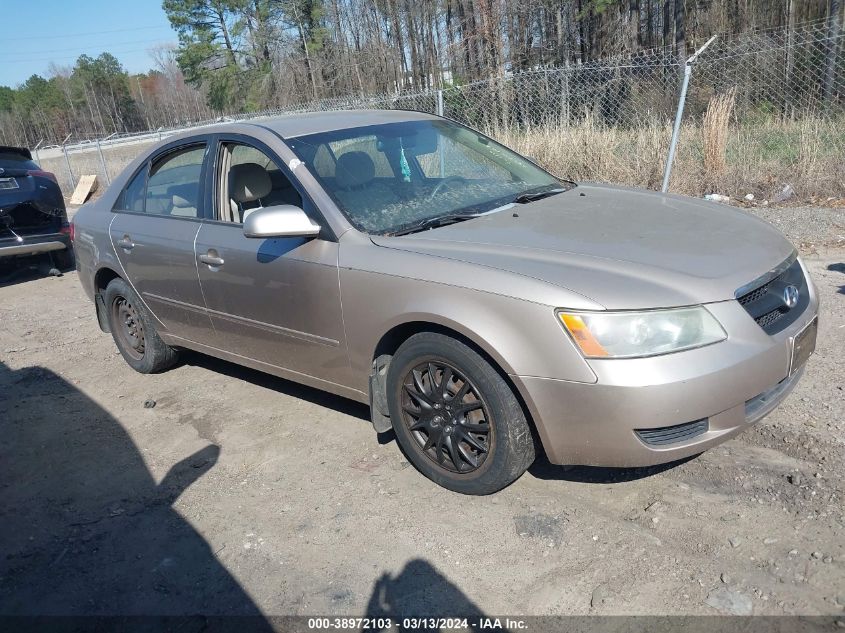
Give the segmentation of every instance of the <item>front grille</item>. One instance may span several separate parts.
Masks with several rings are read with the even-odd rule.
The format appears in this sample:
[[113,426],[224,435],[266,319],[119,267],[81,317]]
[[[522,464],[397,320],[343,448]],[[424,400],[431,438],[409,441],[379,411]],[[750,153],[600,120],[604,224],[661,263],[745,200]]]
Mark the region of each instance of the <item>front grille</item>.
[[755,318],[755,320],[764,330],[771,327],[776,322],[785,315],[788,310],[778,308],[759,317]]
[[[809,288],[798,259],[793,256],[776,269],[772,276],[760,280],[759,285],[750,284],[751,288],[745,287],[736,292],[738,302],[764,331],[771,335],[781,331],[790,325],[804,312],[809,303]],[[784,297],[784,291],[790,285],[798,289],[798,303],[791,308],[787,306]]]
[[758,288],[739,298],[739,302],[743,306],[756,301],[764,297],[768,290],[769,284],[767,283],[762,286]]
[[656,428],[635,430],[635,434],[646,444],[654,446],[660,446],[682,442],[693,438],[706,432],[709,427],[708,418],[672,426]]

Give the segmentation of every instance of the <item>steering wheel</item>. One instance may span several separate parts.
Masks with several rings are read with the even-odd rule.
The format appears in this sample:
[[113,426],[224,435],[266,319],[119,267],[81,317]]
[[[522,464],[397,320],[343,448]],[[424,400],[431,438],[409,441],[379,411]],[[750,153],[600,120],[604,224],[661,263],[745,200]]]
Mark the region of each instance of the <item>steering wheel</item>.
[[466,179],[460,176],[448,176],[440,181],[434,188],[428,196],[429,201],[439,194],[444,187],[448,187],[457,182],[466,183]]

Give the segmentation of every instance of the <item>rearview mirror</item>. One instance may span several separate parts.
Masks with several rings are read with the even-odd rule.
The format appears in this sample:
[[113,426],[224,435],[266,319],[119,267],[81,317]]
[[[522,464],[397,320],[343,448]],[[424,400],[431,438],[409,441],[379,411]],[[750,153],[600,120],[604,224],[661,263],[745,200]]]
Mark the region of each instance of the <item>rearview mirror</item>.
[[289,237],[315,237],[319,234],[321,227],[310,219],[302,209],[293,205],[279,205],[257,209],[248,213],[244,219],[243,230],[245,237],[263,239]]

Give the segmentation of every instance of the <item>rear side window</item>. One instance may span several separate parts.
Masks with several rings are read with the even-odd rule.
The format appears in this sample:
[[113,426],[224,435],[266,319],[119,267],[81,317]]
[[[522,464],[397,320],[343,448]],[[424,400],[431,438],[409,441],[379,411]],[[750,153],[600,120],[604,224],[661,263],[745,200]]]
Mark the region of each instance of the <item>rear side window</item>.
[[145,210],[147,214],[168,215],[187,217],[198,217],[198,210],[200,194],[200,180],[206,145],[195,145],[166,155],[152,164],[146,188]]
[[139,172],[130,182],[121,194],[114,208],[118,210],[139,212],[155,215],[165,215],[196,218],[200,216],[199,205],[201,197],[200,183],[206,145],[201,144],[175,150],[161,157]]

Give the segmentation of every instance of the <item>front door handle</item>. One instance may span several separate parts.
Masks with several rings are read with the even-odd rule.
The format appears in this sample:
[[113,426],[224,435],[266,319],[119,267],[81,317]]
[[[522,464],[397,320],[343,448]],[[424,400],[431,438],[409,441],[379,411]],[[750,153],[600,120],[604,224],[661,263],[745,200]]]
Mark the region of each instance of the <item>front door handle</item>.
[[118,246],[126,251],[130,251],[134,248],[134,244],[131,240],[129,235],[124,235],[122,239],[117,242]]
[[211,250],[207,253],[199,256],[199,260],[209,266],[214,267],[218,267],[224,265],[224,259],[216,255],[216,252]]

